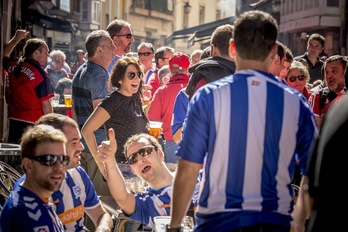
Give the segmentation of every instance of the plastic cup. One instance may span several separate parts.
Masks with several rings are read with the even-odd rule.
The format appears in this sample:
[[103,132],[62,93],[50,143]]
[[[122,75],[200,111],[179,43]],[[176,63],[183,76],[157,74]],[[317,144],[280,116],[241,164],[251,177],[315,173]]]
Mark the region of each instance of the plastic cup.
[[162,124],[163,124],[162,122],[154,121],[150,121],[149,132],[149,134],[156,138],[157,139],[158,139],[161,133]]
[[72,107],[72,96],[69,94],[64,94],[64,102],[66,107]]
[[155,228],[155,232],[165,232],[166,230],[166,225],[169,225],[171,220],[171,216],[158,216],[154,217]]
[[58,106],[59,105],[60,95],[58,94],[54,94],[54,95],[51,99],[51,103],[53,107]]

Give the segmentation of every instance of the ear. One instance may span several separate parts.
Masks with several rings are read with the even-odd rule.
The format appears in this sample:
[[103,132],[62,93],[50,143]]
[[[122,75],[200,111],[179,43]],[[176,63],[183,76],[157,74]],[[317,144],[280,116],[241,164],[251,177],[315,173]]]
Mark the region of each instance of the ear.
[[159,157],[160,157],[163,162],[164,160],[164,151],[163,153],[162,149],[157,149],[157,153]]
[[275,42],[274,46],[271,51],[271,58],[272,60],[276,58],[276,55],[279,59],[279,55],[278,57],[277,52],[278,46]]
[[229,56],[234,59],[235,59],[236,55],[236,52],[235,43],[233,39],[231,39],[229,45]]
[[33,170],[32,162],[27,158],[23,158],[22,161],[22,165],[24,170],[26,170],[26,172],[31,172],[32,168]]
[[281,62],[280,58],[278,54],[276,54],[274,60],[275,64],[279,65]]

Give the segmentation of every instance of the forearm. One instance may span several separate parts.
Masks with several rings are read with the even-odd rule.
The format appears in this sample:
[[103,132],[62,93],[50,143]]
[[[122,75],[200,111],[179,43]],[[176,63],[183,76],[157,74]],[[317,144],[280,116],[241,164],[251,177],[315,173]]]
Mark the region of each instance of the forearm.
[[171,227],[175,228],[180,226],[182,219],[186,214],[191,202],[192,197],[197,180],[198,173],[201,165],[192,163],[184,160],[180,160],[178,166],[177,173],[174,180],[173,195],[171,205]]
[[84,130],[86,129],[84,127],[81,131],[86,143],[88,148],[94,159],[99,169],[102,174],[106,171],[103,170],[105,169],[103,164],[100,160],[96,158],[97,152],[97,145],[95,136],[93,131]]
[[111,232],[113,227],[113,222],[111,216],[108,212],[105,212],[99,219],[97,224],[96,226],[96,230],[94,231],[101,231],[105,232],[106,231]]
[[48,114],[53,112],[53,108],[49,100],[45,100],[47,101],[42,102],[42,109],[44,114]]
[[293,219],[292,224],[292,231],[304,231],[306,218],[307,219],[309,217],[310,213],[310,205],[308,197],[307,189],[308,178],[303,176],[301,180],[300,187],[296,203],[295,208],[292,215]]
[[124,179],[121,172],[118,167],[116,161],[112,162],[110,162],[106,163],[105,175],[107,179],[107,183],[111,194],[114,199],[123,211],[124,211],[128,214],[132,214],[134,212],[135,208],[135,198],[133,194],[127,189],[125,180]]

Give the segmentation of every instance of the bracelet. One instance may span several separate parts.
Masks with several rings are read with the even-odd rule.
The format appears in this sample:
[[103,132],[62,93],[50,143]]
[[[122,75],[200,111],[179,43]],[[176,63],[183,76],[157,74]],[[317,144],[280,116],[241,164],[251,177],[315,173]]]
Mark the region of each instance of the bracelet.
[[182,231],[182,227],[179,227],[173,228],[169,225],[166,225],[166,232],[181,232]]

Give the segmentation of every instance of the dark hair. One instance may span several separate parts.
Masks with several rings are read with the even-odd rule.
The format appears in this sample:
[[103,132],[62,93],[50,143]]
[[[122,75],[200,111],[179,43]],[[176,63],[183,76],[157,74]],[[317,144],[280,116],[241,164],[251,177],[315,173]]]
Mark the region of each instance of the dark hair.
[[158,60],[161,58],[163,58],[163,56],[165,51],[169,51],[174,53],[175,51],[175,49],[171,47],[165,46],[161,46],[163,47],[158,48],[155,53],[155,62],[157,67],[159,64]]
[[285,47],[285,60],[288,62],[292,62],[294,58],[292,52],[289,48],[284,45]]
[[261,61],[265,60],[273,48],[275,44],[277,38],[278,32],[278,25],[275,19],[269,14],[258,10],[248,11],[242,14],[238,17],[234,23],[234,30],[233,37],[235,44],[236,49],[238,53],[241,58],[246,59]]
[[201,56],[201,59],[209,58],[211,56],[210,51],[211,53],[211,48],[212,47],[208,46],[207,47],[203,49],[203,52]]
[[64,103],[64,99],[63,95],[64,89],[68,89],[72,88],[72,80],[69,78],[66,77],[59,79],[59,81],[58,81],[56,86],[55,87],[55,93],[59,94],[60,96],[60,101],[58,102],[63,103]]
[[97,30],[92,32],[87,36],[86,41],[85,43],[88,56],[89,57],[93,57],[95,54],[97,47],[99,47],[106,37],[110,37],[109,33],[107,31],[103,30]]
[[105,30],[109,32],[111,38],[119,34],[122,29],[122,28],[127,27],[131,28],[131,24],[126,21],[122,19],[116,19],[112,21],[111,21]]
[[316,34],[311,34],[308,40],[308,44],[311,40],[316,40],[320,42],[321,46],[324,47],[325,45],[325,39],[322,35],[315,33]]
[[281,60],[285,55],[286,54],[285,47],[281,42],[277,41],[276,40],[277,46],[277,54],[280,58]]
[[229,24],[225,24],[216,28],[214,32],[212,34],[211,40],[211,44],[217,47],[222,57],[229,57],[229,49],[230,39],[232,38],[233,32],[233,26]]
[[344,56],[340,55],[334,55],[329,57],[328,57],[324,63],[323,67],[322,68],[324,71],[325,69],[327,64],[333,62],[338,61],[341,65],[344,71],[345,78],[346,76],[346,72],[348,64],[348,61]]
[[[119,59],[114,66],[110,74],[110,78],[109,83],[112,87],[120,88],[121,87],[119,81],[124,79],[128,66],[133,65],[135,66],[138,72],[143,72],[143,71],[140,65],[136,59],[128,57],[124,57]],[[143,96],[142,92],[143,86],[143,80],[141,77],[140,85],[137,93],[133,95],[136,98],[137,104],[142,104],[142,100]]]

